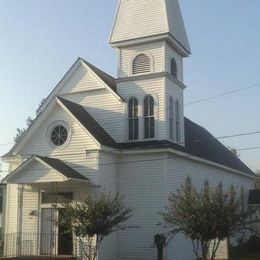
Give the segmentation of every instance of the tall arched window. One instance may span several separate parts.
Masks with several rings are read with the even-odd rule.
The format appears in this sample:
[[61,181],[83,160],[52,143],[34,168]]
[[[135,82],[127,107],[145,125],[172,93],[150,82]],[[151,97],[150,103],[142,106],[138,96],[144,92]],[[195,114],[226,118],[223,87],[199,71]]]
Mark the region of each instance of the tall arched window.
[[174,78],[177,79],[177,73],[178,73],[176,60],[173,58],[171,60],[171,73]]
[[173,140],[174,138],[174,104],[173,99],[171,96],[169,99],[169,127],[170,139]]
[[155,136],[155,128],[154,109],[154,100],[152,96],[150,95],[149,95],[145,97],[144,102],[144,138],[147,139],[154,138]]
[[132,74],[136,74],[147,73],[151,71],[151,62],[149,56],[143,53],[136,56],[133,61],[132,68]]
[[137,140],[139,137],[139,127],[138,110],[138,101],[136,98],[132,97],[129,101],[128,106],[128,115],[129,133],[129,140]]
[[176,116],[175,114],[176,124],[176,142],[179,143],[180,143],[180,104],[178,100],[175,103],[175,110]]

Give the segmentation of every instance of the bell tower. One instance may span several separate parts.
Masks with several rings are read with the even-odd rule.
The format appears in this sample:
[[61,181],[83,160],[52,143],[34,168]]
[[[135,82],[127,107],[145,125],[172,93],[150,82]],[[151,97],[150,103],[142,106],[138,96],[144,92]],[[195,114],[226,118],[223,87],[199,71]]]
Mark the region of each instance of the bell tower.
[[155,109],[154,113],[155,127],[155,136],[150,139],[163,140],[167,139],[183,145],[185,139],[184,132],[183,91],[185,87],[183,83],[183,58],[188,57],[191,52],[178,0],[119,0],[118,7],[110,39],[110,45],[116,49],[118,57],[118,80],[117,89],[119,93],[127,100],[133,96],[138,100],[139,134],[137,139],[142,140],[147,139],[143,133],[146,127],[143,118],[145,112],[143,107],[144,103],[144,99],[146,95],[152,95],[154,99]]

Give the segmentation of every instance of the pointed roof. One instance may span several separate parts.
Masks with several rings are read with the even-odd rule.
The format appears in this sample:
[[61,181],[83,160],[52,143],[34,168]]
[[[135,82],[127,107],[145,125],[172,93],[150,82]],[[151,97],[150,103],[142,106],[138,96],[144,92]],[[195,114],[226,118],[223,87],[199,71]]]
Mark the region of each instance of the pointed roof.
[[59,174],[64,177],[63,181],[77,180],[80,181],[89,181],[89,179],[75,170],[59,159],[40,156],[38,155],[33,155],[28,159],[21,164],[21,165],[8,175],[1,181],[4,183],[9,182],[12,178],[18,175],[19,173],[25,169],[35,161],[42,164],[44,166],[50,167],[54,170]]
[[188,39],[185,28],[181,11],[178,0],[119,0],[118,8],[110,40],[110,43],[115,46],[123,42],[128,41],[135,40],[143,38],[159,36],[166,37],[178,47],[182,47],[187,54],[191,53]]

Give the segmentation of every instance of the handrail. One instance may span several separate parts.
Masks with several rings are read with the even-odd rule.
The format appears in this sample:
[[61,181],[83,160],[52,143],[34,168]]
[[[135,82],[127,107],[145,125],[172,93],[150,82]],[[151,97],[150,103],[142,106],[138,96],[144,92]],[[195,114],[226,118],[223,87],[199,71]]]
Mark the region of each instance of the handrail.
[[59,258],[74,259],[82,259],[80,247],[79,239],[73,236],[73,241],[71,241],[58,234],[44,233],[8,233],[2,235],[2,242],[0,248],[0,258],[4,258],[4,259],[17,257],[15,258],[23,257],[23,259],[28,258],[33,259],[30,257],[37,257],[37,259],[46,259],[46,257],[53,259]]

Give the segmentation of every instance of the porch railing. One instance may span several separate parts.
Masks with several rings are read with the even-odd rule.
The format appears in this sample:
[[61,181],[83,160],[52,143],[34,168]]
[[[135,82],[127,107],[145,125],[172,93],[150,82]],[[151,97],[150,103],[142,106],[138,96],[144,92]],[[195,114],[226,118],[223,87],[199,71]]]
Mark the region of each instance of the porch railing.
[[23,234],[15,233],[9,233],[2,236],[0,247],[0,258],[16,258],[22,257],[22,259],[28,258],[37,257],[37,259],[46,259],[46,257],[49,259],[63,258],[74,259],[83,259],[82,254],[82,246],[80,240],[74,237],[73,242],[61,236],[47,233],[21,233]]

